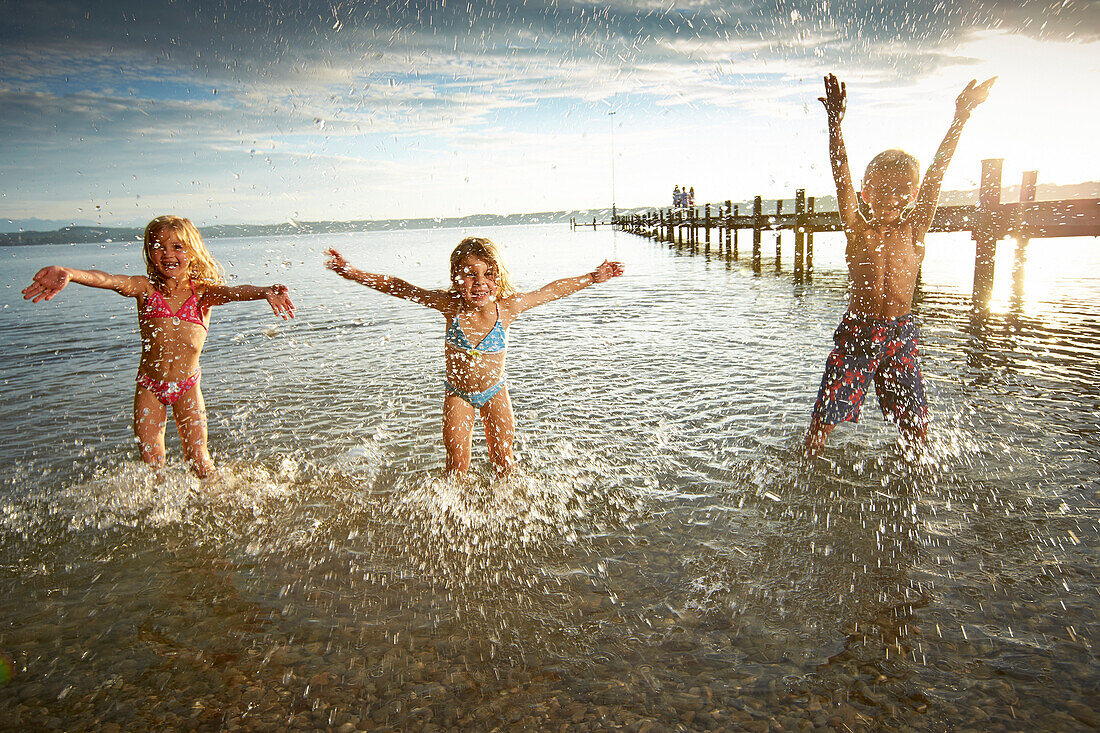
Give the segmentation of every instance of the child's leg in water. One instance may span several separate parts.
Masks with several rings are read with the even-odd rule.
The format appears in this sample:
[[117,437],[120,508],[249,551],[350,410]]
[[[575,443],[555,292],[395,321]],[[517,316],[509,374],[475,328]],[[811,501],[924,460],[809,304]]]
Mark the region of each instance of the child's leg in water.
[[135,393],[134,404],[134,432],[139,441],[141,457],[146,464],[158,468],[163,467],[165,462],[165,446],[164,435],[167,417],[167,409],[153,393],[144,387],[138,386]]
[[193,471],[201,478],[205,478],[214,473],[215,469],[207,448],[207,422],[204,402],[199,385],[197,382],[193,387],[179,397],[173,406],[173,414],[184,451]]
[[837,426],[824,424],[817,416],[813,416],[811,423],[804,440],[804,448],[808,455],[815,455],[819,453],[823,450],[829,434]]
[[447,393],[444,398],[443,415],[443,436],[446,453],[446,470],[448,474],[464,473],[469,469],[471,458],[471,447],[475,412],[473,406],[457,395]]
[[506,386],[480,410],[486,438],[488,451],[490,459],[499,474],[506,474],[513,467],[513,444],[515,432],[514,417]]

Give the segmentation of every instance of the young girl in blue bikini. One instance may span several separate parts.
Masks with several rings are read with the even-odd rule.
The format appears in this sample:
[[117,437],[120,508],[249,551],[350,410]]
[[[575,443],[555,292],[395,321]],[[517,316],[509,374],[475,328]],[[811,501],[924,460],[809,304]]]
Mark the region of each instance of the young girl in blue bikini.
[[336,249],[328,250],[327,267],[343,277],[379,291],[435,309],[446,318],[445,346],[446,378],[444,383],[443,430],[447,473],[464,473],[470,466],[472,436],[476,413],[480,413],[484,427],[490,460],[500,474],[507,472],[513,463],[514,418],[504,374],[507,329],[522,312],[539,305],[573,294],[590,285],[606,281],[623,273],[622,263],[605,261],[593,272],[576,277],[560,279],[529,293],[516,293],[494,243],[485,238],[473,237],[462,240],[450,256],[451,289],[427,291],[397,278],[365,272],[352,267]]

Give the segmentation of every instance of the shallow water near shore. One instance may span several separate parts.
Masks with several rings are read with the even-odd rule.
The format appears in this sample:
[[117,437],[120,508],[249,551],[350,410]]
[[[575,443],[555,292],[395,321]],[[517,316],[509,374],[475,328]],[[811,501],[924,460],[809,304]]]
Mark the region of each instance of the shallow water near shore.
[[[964,235],[932,235],[916,306],[934,427],[923,455],[905,449],[870,397],[859,425],[838,428],[823,456],[804,461],[798,450],[845,296],[843,253],[835,237],[817,237],[814,279],[806,284],[718,256],[694,255],[622,233],[540,226],[211,241],[210,249],[242,282],[289,284],[300,318],[283,324],[261,302],[216,308],[202,366],[218,478],[200,483],[175,463],[159,478],[138,464],[129,415],[139,344],[132,302],[73,285],[48,304],[24,304],[17,293],[40,266],[53,263],[135,273],[142,270],[140,247],[126,244],[9,248],[0,287],[0,421],[0,652],[13,670],[0,689],[0,729],[663,730],[1077,730],[1097,727],[1098,463],[1100,456],[1100,247],[1095,239],[1036,241],[1022,291],[1011,289],[1011,246],[1002,245],[992,312],[976,321],[968,309],[973,247]],[[355,264],[432,287],[445,284],[448,253],[463,235],[477,233],[497,240],[521,290],[589,270],[605,258],[624,260],[627,275],[525,314],[510,330],[508,379],[517,418],[520,469],[505,479],[491,478],[481,437],[475,440],[475,471],[462,485],[441,478],[442,320],[434,313],[340,280],[321,268],[321,252],[335,245]]]

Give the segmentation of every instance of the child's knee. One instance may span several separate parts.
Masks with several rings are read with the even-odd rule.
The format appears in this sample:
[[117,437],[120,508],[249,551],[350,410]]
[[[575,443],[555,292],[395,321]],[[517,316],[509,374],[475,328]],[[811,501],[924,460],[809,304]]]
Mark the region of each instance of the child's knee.
[[199,416],[188,416],[179,421],[179,425],[189,433],[197,435],[201,435],[205,436],[207,428],[207,421],[205,415]]
[[146,463],[158,465],[163,464],[165,457],[165,450],[162,442],[150,441],[139,438],[139,449],[142,460]]

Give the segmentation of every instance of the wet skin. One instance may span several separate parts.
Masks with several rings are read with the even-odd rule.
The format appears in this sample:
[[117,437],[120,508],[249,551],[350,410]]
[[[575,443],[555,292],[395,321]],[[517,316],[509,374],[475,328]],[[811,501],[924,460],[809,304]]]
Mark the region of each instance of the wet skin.
[[[470,465],[475,414],[480,412],[491,462],[503,474],[513,466],[514,416],[506,384],[489,402],[478,409],[457,395],[445,394],[443,420],[443,436],[447,455],[446,470],[450,473],[463,473]],[[456,317],[470,343],[476,346],[495,327],[498,312],[496,275],[490,264],[473,255],[468,255],[460,261],[457,274],[453,281],[456,294],[452,309],[444,312],[447,323]],[[481,392],[497,384],[503,376],[506,352],[491,354],[459,349],[448,343],[444,346],[447,380],[456,388],[468,393]],[[499,308],[500,320],[506,329],[511,323],[507,309]]]
[[[203,326],[174,317],[139,318],[142,352],[138,374],[159,382],[180,382],[197,371],[207,332]],[[147,276],[122,276],[97,271],[51,266],[42,269],[34,276],[32,284],[23,290],[23,298],[36,303],[54,298],[70,282],[114,291],[123,296],[136,298],[140,312],[158,288]],[[161,281],[160,293],[171,312],[176,313],[192,295],[190,268],[192,255],[173,229],[165,228],[154,234],[148,246],[148,258]],[[206,418],[200,383],[198,379],[171,407],[187,459],[195,473],[203,478],[215,471],[207,447]],[[167,407],[148,389],[138,384],[135,390],[133,427],[140,444],[142,460],[157,468],[165,463],[164,431],[167,423]],[[204,325],[209,325],[209,307],[235,301],[267,299],[275,314],[285,319],[294,317],[294,308],[285,285],[275,285],[270,287],[213,285],[196,290]]]
[[[491,331],[498,318],[506,329],[519,314],[531,308],[572,294],[591,285],[604,282],[623,273],[622,263],[605,261],[592,272],[576,277],[559,279],[529,293],[518,293],[499,300],[498,276],[490,262],[469,253],[456,264],[451,290],[430,290],[418,287],[398,278],[362,271],[355,268],[335,249],[329,249],[326,267],[345,278],[382,292],[437,310],[448,324],[456,318],[471,344],[476,345]],[[446,451],[446,471],[452,474],[462,474],[469,469],[474,422],[479,412],[484,426],[490,459],[498,472],[505,473],[513,466],[514,417],[506,385],[483,406],[477,409],[459,396],[446,393],[444,399],[443,434]],[[467,393],[484,391],[498,383],[504,374],[505,354],[472,353],[447,344],[445,348],[446,376],[452,386]]]
[[904,207],[917,196],[918,184],[905,173],[898,171],[873,171],[866,179],[861,195],[871,210],[872,218],[866,222],[861,215],[848,233],[847,260],[851,285],[849,310],[856,314],[883,319],[895,319],[910,313],[913,293],[925,252],[924,241],[918,241],[912,224],[903,218]]
[[[197,370],[207,334],[206,327],[177,318],[138,319],[143,351],[138,372],[158,381],[177,382],[185,379]],[[192,295],[192,284],[189,274],[190,258],[185,245],[170,228],[155,234],[149,249],[149,259],[165,283],[161,294],[171,312],[176,313]],[[197,475],[204,478],[215,471],[207,446],[207,421],[200,379],[171,406],[173,417],[188,461]],[[165,433],[168,408],[149,390],[139,384],[136,388],[134,403],[134,431],[139,440],[143,461],[160,467],[166,460]],[[152,296],[150,292],[138,297],[138,309],[143,309],[148,298]],[[209,325],[210,311],[203,310],[204,324]]]
[[[847,97],[845,84],[831,74],[825,77],[825,96],[819,98],[825,108],[828,120],[830,163],[837,190],[838,209],[847,237],[846,255],[852,287],[848,309],[856,314],[881,319],[896,319],[909,313],[915,285],[925,253],[924,238],[933,221],[944,175],[955,150],[964,125],[973,109],[986,100],[996,77],[980,83],[972,79],[957,97],[955,115],[923,179],[907,171],[876,168],[869,172],[860,195],[871,210],[871,220],[866,220],[858,210],[841,124],[846,112]],[[820,452],[834,426],[821,423],[815,413],[804,440],[805,452],[812,455]],[[905,439],[923,441],[926,430],[922,427],[902,428]],[[910,202],[916,203],[903,219],[904,208]]]

